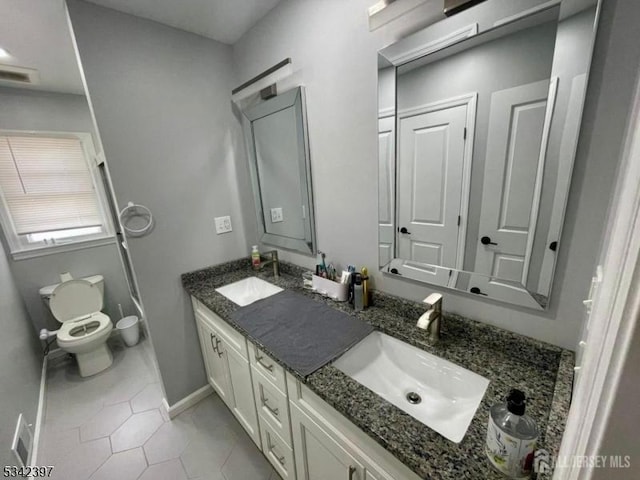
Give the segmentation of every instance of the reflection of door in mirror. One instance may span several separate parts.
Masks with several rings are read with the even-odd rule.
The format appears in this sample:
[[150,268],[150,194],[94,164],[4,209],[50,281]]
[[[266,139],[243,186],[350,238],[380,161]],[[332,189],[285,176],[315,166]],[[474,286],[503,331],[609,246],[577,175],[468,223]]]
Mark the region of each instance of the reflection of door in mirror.
[[459,255],[458,235],[461,204],[467,106],[461,105],[409,116],[399,115],[398,175],[400,187],[398,191],[398,250],[401,258],[430,265],[456,267]]
[[[480,223],[474,272],[525,284],[531,254],[532,236],[535,226],[540,195],[544,155],[544,144],[548,134],[549,122],[545,120],[547,111],[548,93],[556,91],[544,80],[494,92],[491,97],[491,101],[480,218]],[[550,98],[550,108],[553,109],[553,98]]]
[[395,154],[395,115],[379,118],[379,127],[378,132],[379,144],[379,176],[379,254],[379,266],[387,265],[393,258],[394,254],[394,225],[395,199],[394,176]]

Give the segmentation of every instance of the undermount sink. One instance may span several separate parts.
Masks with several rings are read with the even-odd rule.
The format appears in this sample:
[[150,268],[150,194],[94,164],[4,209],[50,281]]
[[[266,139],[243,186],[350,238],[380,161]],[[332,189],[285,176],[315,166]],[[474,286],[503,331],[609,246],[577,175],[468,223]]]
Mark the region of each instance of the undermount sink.
[[246,306],[256,301],[273,295],[282,291],[283,289],[259,278],[255,277],[250,277],[216,289],[216,291],[235,303],[240,306]]
[[441,358],[426,352],[387,335],[376,331],[369,335],[334,362],[334,366],[349,376],[421,422],[453,442],[458,443],[462,440],[481,401],[489,383],[488,379]]

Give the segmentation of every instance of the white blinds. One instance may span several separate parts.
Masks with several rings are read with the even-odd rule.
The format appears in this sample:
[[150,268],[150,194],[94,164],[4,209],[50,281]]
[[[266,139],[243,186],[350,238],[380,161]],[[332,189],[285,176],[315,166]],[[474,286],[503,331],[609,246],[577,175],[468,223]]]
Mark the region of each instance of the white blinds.
[[16,234],[20,235],[102,225],[102,219],[91,176],[80,140],[76,138],[21,136],[0,136],[0,186],[15,228]]

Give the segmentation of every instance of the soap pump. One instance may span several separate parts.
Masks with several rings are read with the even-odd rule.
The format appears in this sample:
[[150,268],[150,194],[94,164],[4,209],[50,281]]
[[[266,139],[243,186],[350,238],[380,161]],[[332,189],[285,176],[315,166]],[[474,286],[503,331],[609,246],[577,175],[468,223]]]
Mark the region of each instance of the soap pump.
[[490,409],[485,449],[488,459],[495,468],[510,478],[527,478],[531,475],[535,448],[539,432],[535,421],[525,413],[526,401],[525,395],[521,390],[511,389],[504,402],[496,404]]

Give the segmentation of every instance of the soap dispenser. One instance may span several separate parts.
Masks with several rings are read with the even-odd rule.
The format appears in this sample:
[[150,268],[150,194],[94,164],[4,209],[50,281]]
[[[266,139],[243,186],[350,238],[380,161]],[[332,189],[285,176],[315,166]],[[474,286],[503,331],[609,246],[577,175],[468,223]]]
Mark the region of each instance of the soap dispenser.
[[526,400],[525,395],[521,390],[511,389],[504,402],[494,405],[490,410],[486,440],[485,451],[492,465],[498,470],[510,478],[518,479],[527,478],[531,475],[535,448],[539,433],[538,428],[534,420],[525,413]]

